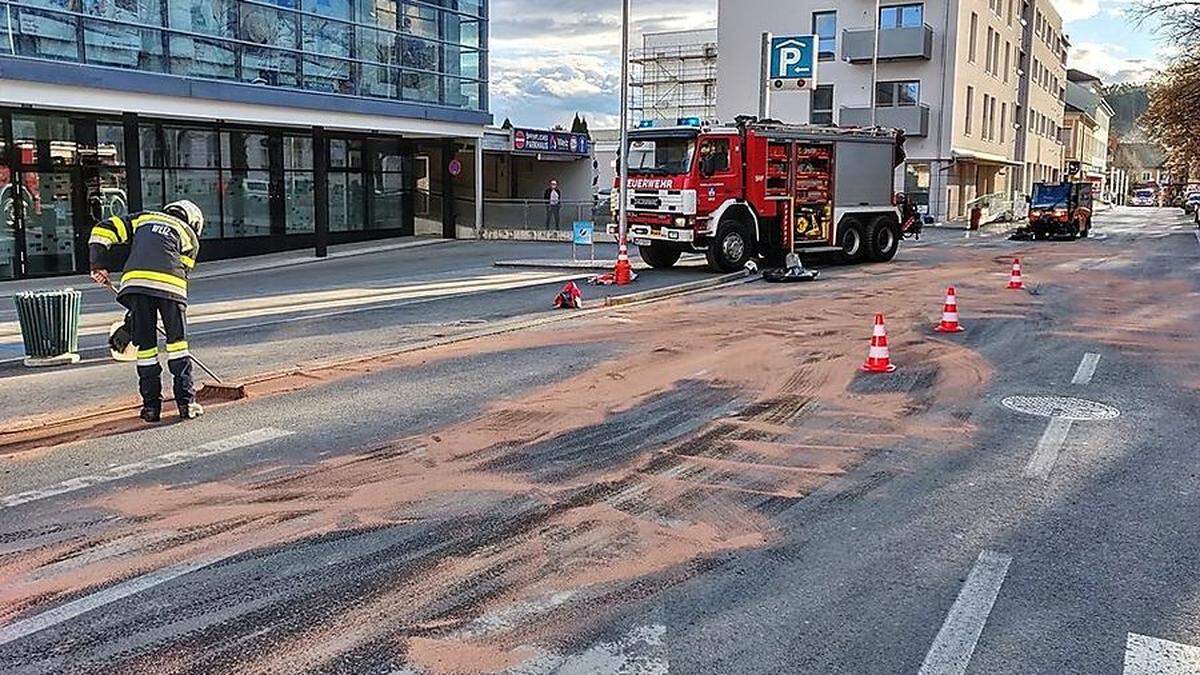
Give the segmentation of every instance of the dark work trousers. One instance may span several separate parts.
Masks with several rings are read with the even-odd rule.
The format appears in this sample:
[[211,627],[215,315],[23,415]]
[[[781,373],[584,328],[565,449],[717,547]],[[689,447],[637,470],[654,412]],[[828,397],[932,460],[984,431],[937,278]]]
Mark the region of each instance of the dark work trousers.
[[139,387],[144,406],[161,409],[162,399],[162,370],[158,357],[157,321],[160,316],[167,338],[167,348],[168,367],[174,379],[174,398],[178,406],[192,403],[195,399],[191,360],[186,339],[186,306],[179,302],[148,295],[131,293],[124,298],[125,303],[132,313],[132,329],[133,341],[138,349],[138,366]]
[[547,206],[546,219],[546,228],[549,230],[553,221],[554,229],[556,230],[561,228],[560,216],[561,208],[561,204],[550,204]]

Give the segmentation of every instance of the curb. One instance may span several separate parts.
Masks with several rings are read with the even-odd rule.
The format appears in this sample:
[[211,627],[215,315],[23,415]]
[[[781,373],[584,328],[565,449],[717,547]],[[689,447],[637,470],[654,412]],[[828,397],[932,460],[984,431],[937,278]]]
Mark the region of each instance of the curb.
[[[394,358],[422,351],[603,314],[613,307],[631,307],[682,296],[727,285],[753,282],[760,278],[744,271],[708,280],[702,280],[615,298],[608,296],[604,305],[596,308],[553,314],[532,319],[515,319],[501,324],[462,333],[458,335],[431,339],[386,352],[359,355],[350,358],[313,362],[302,368],[292,368],[236,378],[241,385],[252,386],[289,377],[312,377],[316,372],[342,369],[359,364]],[[48,447],[78,440],[78,426],[90,422],[100,425],[123,417],[140,409],[140,403],[132,402],[118,407],[81,413],[74,416],[40,421],[32,420],[0,428],[0,457],[36,448]],[[9,441],[7,437],[38,431],[47,431],[44,439]],[[68,427],[56,434],[56,427]],[[614,299],[623,301],[609,304]]]
[[[380,246],[361,250],[331,253],[324,258],[306,257],[265,263],[256,267],[244,265],[236,269],[207,271],[202,269],[196,274],[191,276],[191,280],[218,278],[251,272],[275,270],[341,259],[357,257],[393,251],[467,241],[456,239],[428,239]],[[75,275],[58,279],[61,286],[55,285],[54,278],[47,279],[47,287],[60,288],[77,287],[80,291],[103,290],[84,276]],[[12,298],[26,289],[16,290],[0,289],[0,299]],[[215,261],[209,264],[219,264],[240,260],[235,258]]]

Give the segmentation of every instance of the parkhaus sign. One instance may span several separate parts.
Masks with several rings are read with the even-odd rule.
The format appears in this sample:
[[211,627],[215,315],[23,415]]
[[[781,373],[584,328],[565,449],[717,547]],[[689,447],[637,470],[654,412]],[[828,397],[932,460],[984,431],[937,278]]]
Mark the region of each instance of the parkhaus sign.
[[513,151],[569,154],[585,156],[590,153],[590,140],[586,135],[573,133],[530,129],[516,128],[513,132]]

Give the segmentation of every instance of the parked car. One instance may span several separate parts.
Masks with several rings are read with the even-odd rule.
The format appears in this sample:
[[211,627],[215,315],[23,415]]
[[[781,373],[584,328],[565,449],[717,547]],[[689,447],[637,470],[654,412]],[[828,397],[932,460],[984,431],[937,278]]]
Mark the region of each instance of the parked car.
[[1194,214],[1200,207],[1200,191],[1190,192],[1186,195],[1183,206],[1183,209],[1186,214]]
[[1143,188],[1134,191],[1132,198],[1129,205],[1136,207],[1152,207],[1157,205],[1157,195],[1156,191],[1150,188]]

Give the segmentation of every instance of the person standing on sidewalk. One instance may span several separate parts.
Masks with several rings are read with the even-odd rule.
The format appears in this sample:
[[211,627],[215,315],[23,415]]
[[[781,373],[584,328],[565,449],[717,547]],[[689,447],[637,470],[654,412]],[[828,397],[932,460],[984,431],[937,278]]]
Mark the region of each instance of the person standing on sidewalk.
[[162,397],[162,370],[159,360],[157,325],[160,316],[165,330],[168,366],[174,378],[174,396],[181,419],[193,419],[203,414],[203,409],[195,400],[192,366],[186,335],[187,292],[189,271],[195,266],[204,220],[201,210],[192,201],[182,200],[166,205],[161,212],[148,211],[126,217],[116,216],[97,223],[91,231],[89,242],[91,277],[97,283],[111,287],[107,258],[112,245],[129,245],[130,249],[117,296],[118,301],[130,311],[132,318],[132,338],[138,350],[137,369],[142,400],[141,419],[149,423],[157,422],[161,419]]
[[546,221],[546,228],[549,229],[553,220],[554,229],[560,229],[561,225],[561,194],[556,180],[551,180],[548,187],[544,193],[544,200],[547,204]]

